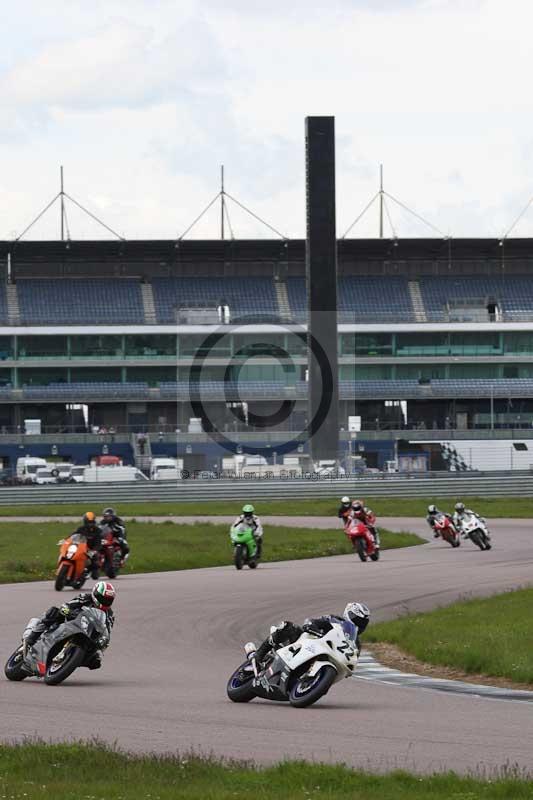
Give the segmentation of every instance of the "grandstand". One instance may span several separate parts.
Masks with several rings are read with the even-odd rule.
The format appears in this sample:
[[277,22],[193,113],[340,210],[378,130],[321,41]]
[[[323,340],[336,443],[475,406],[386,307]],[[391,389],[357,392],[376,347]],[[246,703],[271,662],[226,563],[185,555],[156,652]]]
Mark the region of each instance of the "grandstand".
[[[25,418],[41,418],[44,431],[82,432],[104,426],[127,434],[141,429],[164,435],[187,431],[189,419],[197,414],[196,400],[203,399],[203,429],[230,432],[236,440],[247,435],[264,442],[268,433],[302,430],[307,412],[307,353],[303,335],[307,316],[305,282],[305,241],[0,242],[0,424],[5,435],[23,430]],[[533,240],[479,240],[340,240],[338,245],[339,425],[347,430],[349,417],[360,416],[363,432],[388,427],[439,429],[489,427],[532,427],[533,412]],[[292,407],[267,429],[248,423],[254,416],[275,415],[283,400]],[[190,369],[201,360],[201,378],[191,384]],[[205,342],[212,330],[220,332],[216,340]]]

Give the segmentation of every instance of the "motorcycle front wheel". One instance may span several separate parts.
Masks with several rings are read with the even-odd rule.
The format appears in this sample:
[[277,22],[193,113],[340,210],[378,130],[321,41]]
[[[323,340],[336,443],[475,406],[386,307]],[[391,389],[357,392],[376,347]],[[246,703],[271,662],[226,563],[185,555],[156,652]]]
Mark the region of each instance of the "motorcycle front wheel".
[[45,683],[49,685],[57,685],[62,682],[72,674],[76,669],[82,665],[86,657],[86,653],[83,647],[70,643],[64,643],[67,645],[63,649],[67,649],[64,655],[58,662],[59,653],[51,660],[47,666],[44,678]]
[[325,664],[316,675],[310,677],[306,674],[300,677],[292,686],[289,693],[289,699],[291,706],[300,708],[307,707],[318,701],[329,689],[334,682],[337,676],[337,672],[334,667],[329,664]]
[[27,672],[22,668],[23,660],[23,650],[21,645],[9,658],[5,665],[4,672],[7,678],[12,681],[21,681],[28,677]]
[[249,668],[251,663],[245,662],[233,673],[228,682],[227,687],[227,697],[234,702],[239,703],[250,702],[256,695],[251,685],[255,676],[253,672]]
[[358,555],[361,561],[366,562],[367,558],[365,543],[362,538],[358,538],[356,542],[356,546]]
[[234,563],[237,570],[241,570],[243,566],[244,558],[244,554],[243,547],[240,543],[235,546],[234,557]]
[[54,587],[56,591],[61,591],[66,584],[69,570],[69,566],[67,564],[63,564],[59,570],[56,576]]

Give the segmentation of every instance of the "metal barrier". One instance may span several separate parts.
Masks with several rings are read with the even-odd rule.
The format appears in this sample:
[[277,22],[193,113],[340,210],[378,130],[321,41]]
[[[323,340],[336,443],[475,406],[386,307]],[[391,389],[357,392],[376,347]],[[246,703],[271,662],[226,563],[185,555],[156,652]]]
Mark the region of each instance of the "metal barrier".
[[377,497],[487,496],[533,496],[533,475],[491,473],[470,475],[458,474],[450,478],[450,472],[432,475],[403,477],[388,475],[371,478],[332,479],[248,480],[244,479],[224,480],[185,480],[167,485],[143,483],[97,484],[84,485],[0,487],[0,505],[73,504],[91,505],[100,503],[187,502],[193,503],[226,500],[240,501],[245,497],[261,500],[303,499],[337,497],[344,494]]

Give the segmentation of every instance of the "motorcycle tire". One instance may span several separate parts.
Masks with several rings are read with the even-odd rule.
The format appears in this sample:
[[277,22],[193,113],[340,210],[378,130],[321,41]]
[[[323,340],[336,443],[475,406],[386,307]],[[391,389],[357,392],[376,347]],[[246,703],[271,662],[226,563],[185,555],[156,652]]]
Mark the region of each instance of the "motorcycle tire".
[[301,708],[310,706],[319,700],[329,689],[334,682],[337,676],[337,672],[334,667],[326,663],[312,680],[312,683],[306,686],[304,681],[305,675],[295,681],[290,690],[289,695],[290,704],[294,707]]
[[237,570],[241,570],[243,566],[244,560],[244,554],[242,545],[239,544],[235,546],[234,557],[234,563]]
[[106,558],[103,566],[103,570],[107,577],[111,579],[115,578],[117,573],[112,559]]
[[483,537],[476,532],[478,531],[476,531],[471,534],[470,535],[470,539],[479,549],[483,551],[485,548],[485,543],[484,545]]
[[227,695],[229,699],[236,703],[243,703],[251,701],[256,695],[251,685],[255,676],[253,672],[249,673],[250,677],[243,681],[243,668],[249,666],[249,662],[244,662],[232,675],[227,684]]
[[461,543],[460,537],[456,539],[452,540],[452,546],[455,548],[459,547]]
[[362,538],[358,538],[356,544],[357,552],[359,557],[362,562],[366,562],[367,558],[365,543]]
[[256,561],[250,561],[248,564],[248,565],[250,569],[254,569],[257,568],[258,564]]
[[61,683],[73,673],[76,669],[82,665],[86,657],[86,650],[78,645],[74,645],[71,649],[65,660],[56,669],[52,659],[47,666],[44,678],[45,683],[49,685],[57,685]]
[[377,562],[379,559],[380,555],[380,551],[378,548],[370,557],[370,559],[375,562]]
[[67,578],[69,570],[69,566],[64,564],[61,567],[56,576],[54,587],[56,591],[61,591],[67,583]]
[[21,681],[28,677],[28,673],[22,668],[23,658],[23,653],[21,648],[19,647],[10,657],[6,663],[4,669],[5,676],[12,681]]

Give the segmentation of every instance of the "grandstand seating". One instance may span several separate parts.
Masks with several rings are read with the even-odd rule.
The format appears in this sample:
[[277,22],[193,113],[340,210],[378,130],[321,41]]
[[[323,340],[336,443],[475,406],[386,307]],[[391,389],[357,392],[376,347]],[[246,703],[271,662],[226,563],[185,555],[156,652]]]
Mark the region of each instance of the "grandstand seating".
[[8,324],[8,311],[7,302],[6,287],[4,283],[0,283],[0,324]]
[[120,383],[116,382],[90,382],[86,383],[52,383],[45,385],[23,385],[23,392],[24,400],[58,398],[65,401],[75,401],[80,402],[97,397],[106,399],[121,398],[138,398],[147,396],[149,392],[148,384],[143,382]]
[[17,289],[21,322],[29,324],[102,324],[123,323],[140,324],[144,323],[144,313],[139,281],[130,279],[99,278],[95,279],[70,279],[66,281],[59,279],[20,279],[17,283]]
[[[368,321],[415,321],[415,316],[409,292],[407,279],[399,276],[388,276],[384,278],[345,276],[338,279],[338,302],[339,322],[355,322],[362,318]],[[307,314],[305,278],[289,277],[287,284],[287,290],[292,317],[298,322],[305,322]]]
[[176,321],[176,312],[180,307],[197,306],[216,306],[224,299],[229,306],[232,321],[240,317],[250,317],[254,315],[275,317],[279,315],[273,279],[264,277],[256,277],[248,279],[215,277],[211,278],[153,278],[152,285],[157,319],[159,323],[171,323]]
[[485,302],[489,299],[495,300],[507,320],[520,319],[523,314],[533,314],[533,281],[529,277],[521,276],[506,277],[488,276],[479,276],[424,277],[419,279],[420,288],[427,314],[429,319],[447,319],[447,301],[453,301],[473,299]]

